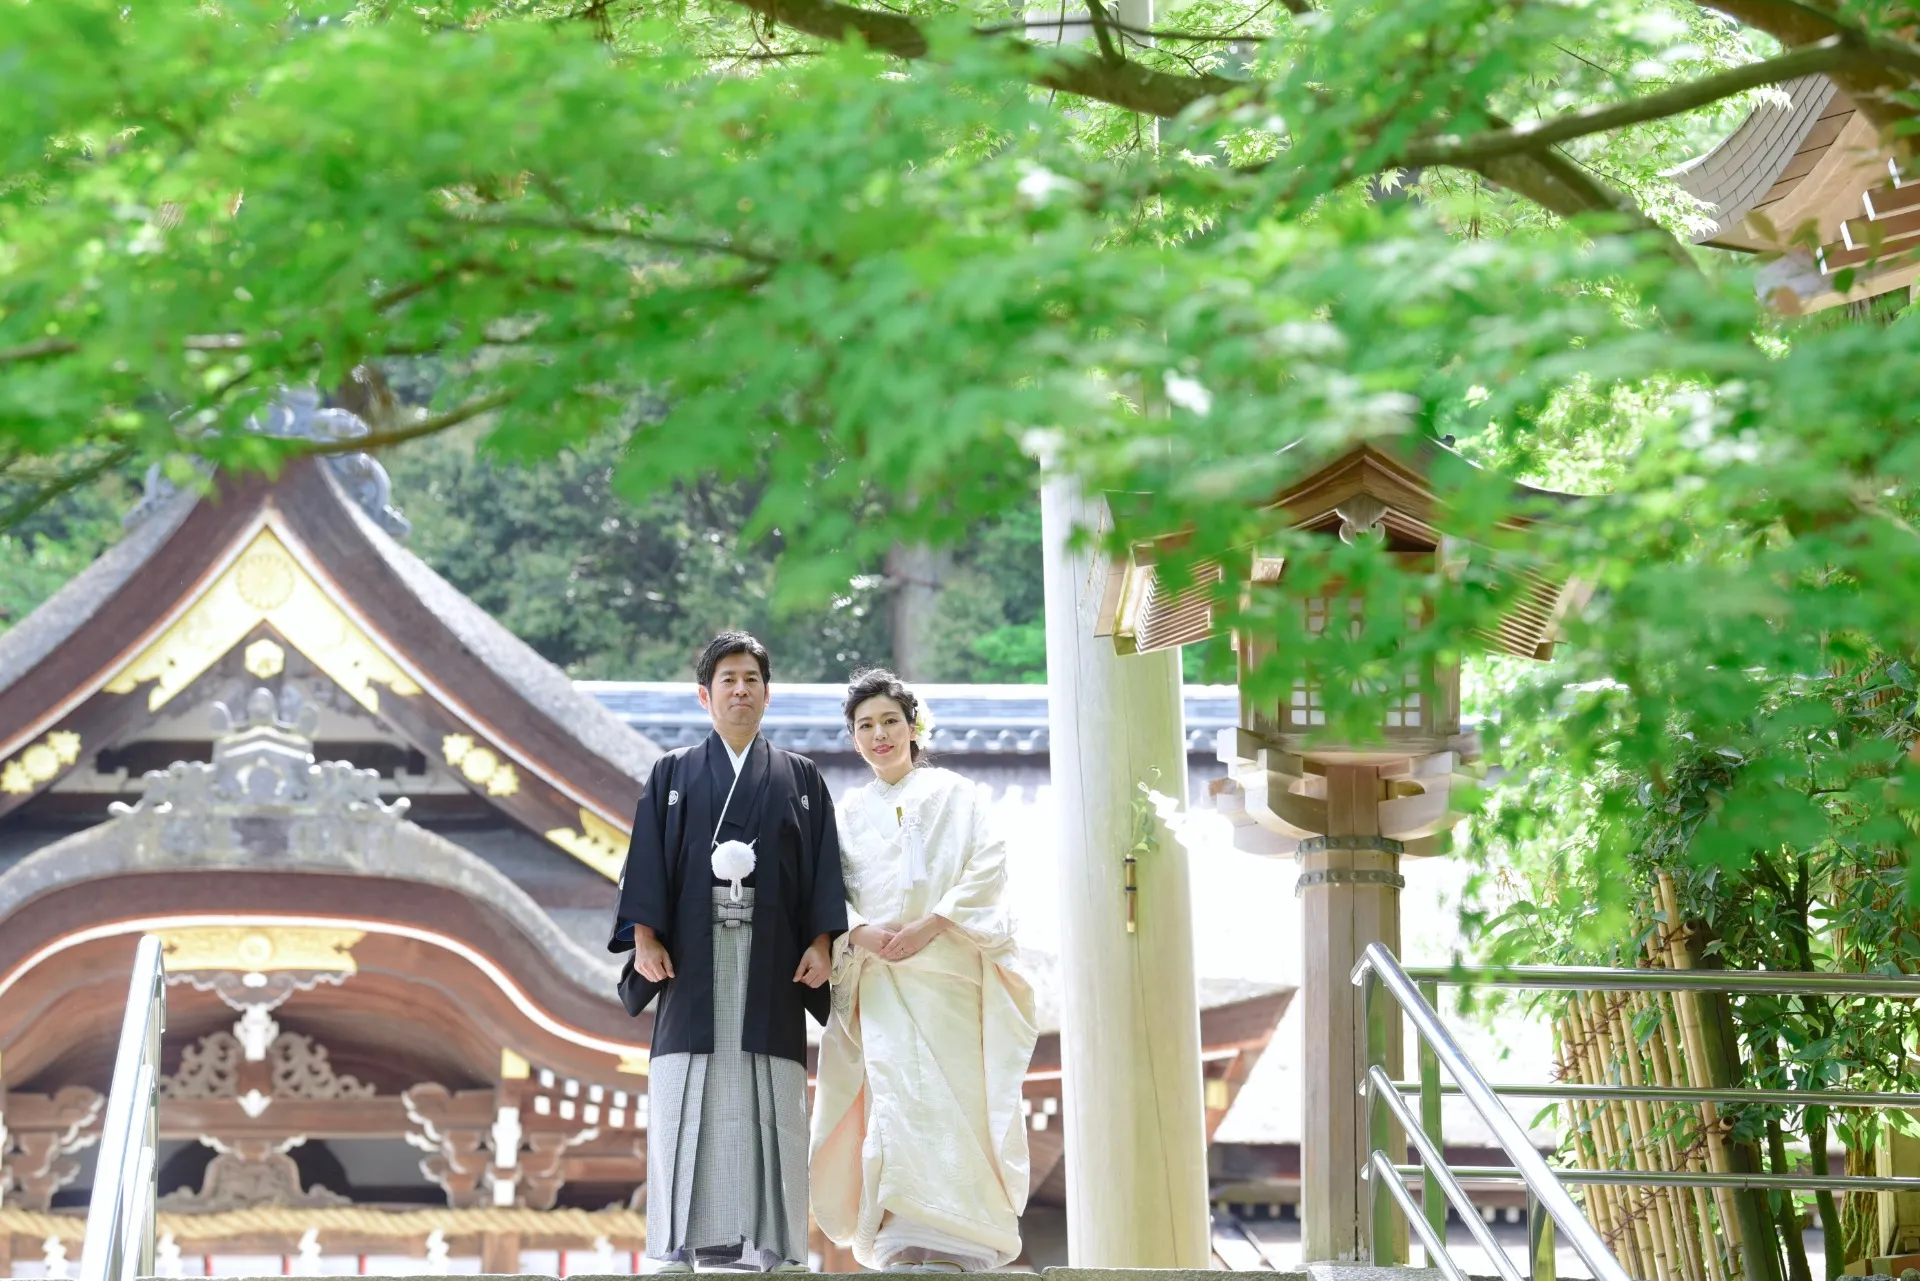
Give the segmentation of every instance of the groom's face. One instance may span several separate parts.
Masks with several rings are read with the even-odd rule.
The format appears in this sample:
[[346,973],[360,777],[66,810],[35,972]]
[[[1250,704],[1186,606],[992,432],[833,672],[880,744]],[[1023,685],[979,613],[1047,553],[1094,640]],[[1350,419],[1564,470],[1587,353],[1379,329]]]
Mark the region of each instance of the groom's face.
[[708,710],[716,728],[740,735],[750,735],[758,729],[768,703],[769,691],[754,655],[744,652],[726,656],[716,664],[711,687],[701,687],[700,694],[702,705]]

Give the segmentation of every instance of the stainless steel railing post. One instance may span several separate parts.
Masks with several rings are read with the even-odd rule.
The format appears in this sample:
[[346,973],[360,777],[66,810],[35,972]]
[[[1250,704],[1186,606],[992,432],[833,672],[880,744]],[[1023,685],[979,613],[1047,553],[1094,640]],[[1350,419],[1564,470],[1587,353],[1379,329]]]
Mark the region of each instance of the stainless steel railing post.
[[1352,976],[1357,985],[1372,977],[1413,1024],[1417,1036],[1431,1046],[1438,1061],[1482,1120],[1529,1190],[1534,1194],[1598,1281],[1631,1281],[1628,1275],[1548,1165],[1532,1145],[1524,1129],[1512,1117],[1390,951],[1378,942],[1368,945]]
[[83,1281],[128,1281],[153,1272],[156,1252],[154,1234],[157,1188],[158,1091],[161,1040],[164,1029],[164,966],[160,939],[148,934],[137,945],[118,1047],[86,1224],[80,1276]]
[[[1730,995],[1878,998],[1920,1002],[1920,975],[1889,975],[1541,966],[1505,967],[1403,967],[1382,944],[1369,945],[1351,976],[1364,990],[1370,1098],[1366,1128],[1374,1149],[1362,1160],[1371,1185],[1371,1236],[1385,1248],[1400,1239],[1379,1222],[1381,1207],[1398,1208],[1429,1252],[1440,1251],[1447,1203],[1453,1204],[1505,1279],[1522,1281],[1479,1222],[1460,1180],[1519,1182],[1528,1197],[1528,1271],[1535,1281],[1555,1281],[1554,1246],[1561,1236],[1601,1281],[1630,1280],[1568,1191],[1571,1186],[1613,1185],[1646,1188],[1726,1188],[1759,1191],[1920,1192],[1920,1177],[1561,1168],[1549,1166],[1498,1098],[1587,1099],[1602,1102],[1707,1103],[1840,1108],[1920,1109],[1920,1094],[1822,1089],[1769,1089],[1732,1086],[1698,1087],[1566,1082],[1549,1085],[1488,1085],[1437,1015],[1438,986],[1464,984],[1568,992],[1691,992]],[[1465,1098],[1493,1134],[1511,1166],[1450,1166],[1444,1159],[1437,1104],[1449,1092]],[[1386,1018],[1405,1017],[1414,1027],[1420,1057],[1417,1081],[1395,1082],[1383,1068]],[[1416,1164],[1393,1161],[1395,1122],[1420,1153]],[[1421,1175],[1425,1204],[1417,1214],[1404,1179]],[[1450,1279],[1459,1275],[1459,1267],[1441,1253],[1432,1262]],[[1407,1099],[1420,1095],[1417,1120]],[[1391,1117],[1378,1116],[1383,1101]]]
[[1366,1150],[1358,1172],[1367,1182],[1369,1261],[1375,1266],[1390,1266],[1404,1262],[1398,1245],[1395,1221],[1396,1201],[1386,1184],[1398,1179],[1384,1180],[1375,1173],[1370,1154],[1384,1152],[1396,1163],[1405,1156],[1404,1142],[1394,1151],[1394,1116],[1379,1091],[1368,1088],[1367,1081],[1376,1070],[1385,1074],[1391,1030],[1388,1020],[1398,1014],[1381,991],[1381,985],[1370,976],[1361,983],[1363,1017],[1366,1035],[1366,1062],[1360,1091],[1365,1102]]

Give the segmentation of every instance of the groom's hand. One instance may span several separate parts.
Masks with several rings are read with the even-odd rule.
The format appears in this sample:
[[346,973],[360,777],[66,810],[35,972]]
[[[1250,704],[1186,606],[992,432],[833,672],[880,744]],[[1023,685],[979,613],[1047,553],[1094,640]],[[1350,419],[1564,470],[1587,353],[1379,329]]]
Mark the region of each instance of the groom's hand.
[[635,957],[635,969],[648,981],[658,983],[674,978],[674,970],[668,950],[649,927],[636,925],[634,929]]
[[793,980],[812,988],[817,988],[827,982],[831,972],[830,943],[827,935],[823,934],[815,939],[805,951]]

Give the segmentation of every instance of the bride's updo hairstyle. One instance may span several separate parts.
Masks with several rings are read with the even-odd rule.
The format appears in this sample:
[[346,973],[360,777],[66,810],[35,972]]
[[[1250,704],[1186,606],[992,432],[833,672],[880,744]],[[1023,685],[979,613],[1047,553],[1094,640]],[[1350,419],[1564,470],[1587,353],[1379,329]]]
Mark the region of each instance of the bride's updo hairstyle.
[[889,699],[899,707],[909,724],[916,727],[916,736],[910,747],[912,761],[918,763],[923,754],[923,746],[918,740],[917,726],[920,722],[920,700],[898,676],[886,669],[874,668],[855,672],[850,681],[843,706],[843,712],[848,732],[852,736],[856,711],[867,700],[877,697]]

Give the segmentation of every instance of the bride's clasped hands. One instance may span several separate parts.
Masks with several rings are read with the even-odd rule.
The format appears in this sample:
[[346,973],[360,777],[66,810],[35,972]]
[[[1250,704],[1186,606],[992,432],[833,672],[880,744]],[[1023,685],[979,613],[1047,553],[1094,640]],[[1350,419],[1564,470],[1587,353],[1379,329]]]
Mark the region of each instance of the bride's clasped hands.
[[951,922],[937,914],[930,914],[904,926],[863,924],[850,931],[850,943],[886,961],[893,962],[904,961],[916,955],[951,926]]
[[836,811],[850,931],[835,942],[832,1017],[820,1037],[811,1168],[813,1214],[821,1230],[867,1269],[930,1273],[978,1272],[1002,1268],[1021,1254],[1019,1219],[1027,1200],[1030,1166],[1021,1096],[1037,1033],[1031,985],[1021,971],[1007,891],[1006,848],[990,820],[990,795],[971,780],[925,762],[920,744],[928,732],[918,696],[892,673],[871,670],[851,680],[843,705],[849,735],[874,777],[843,795]]

